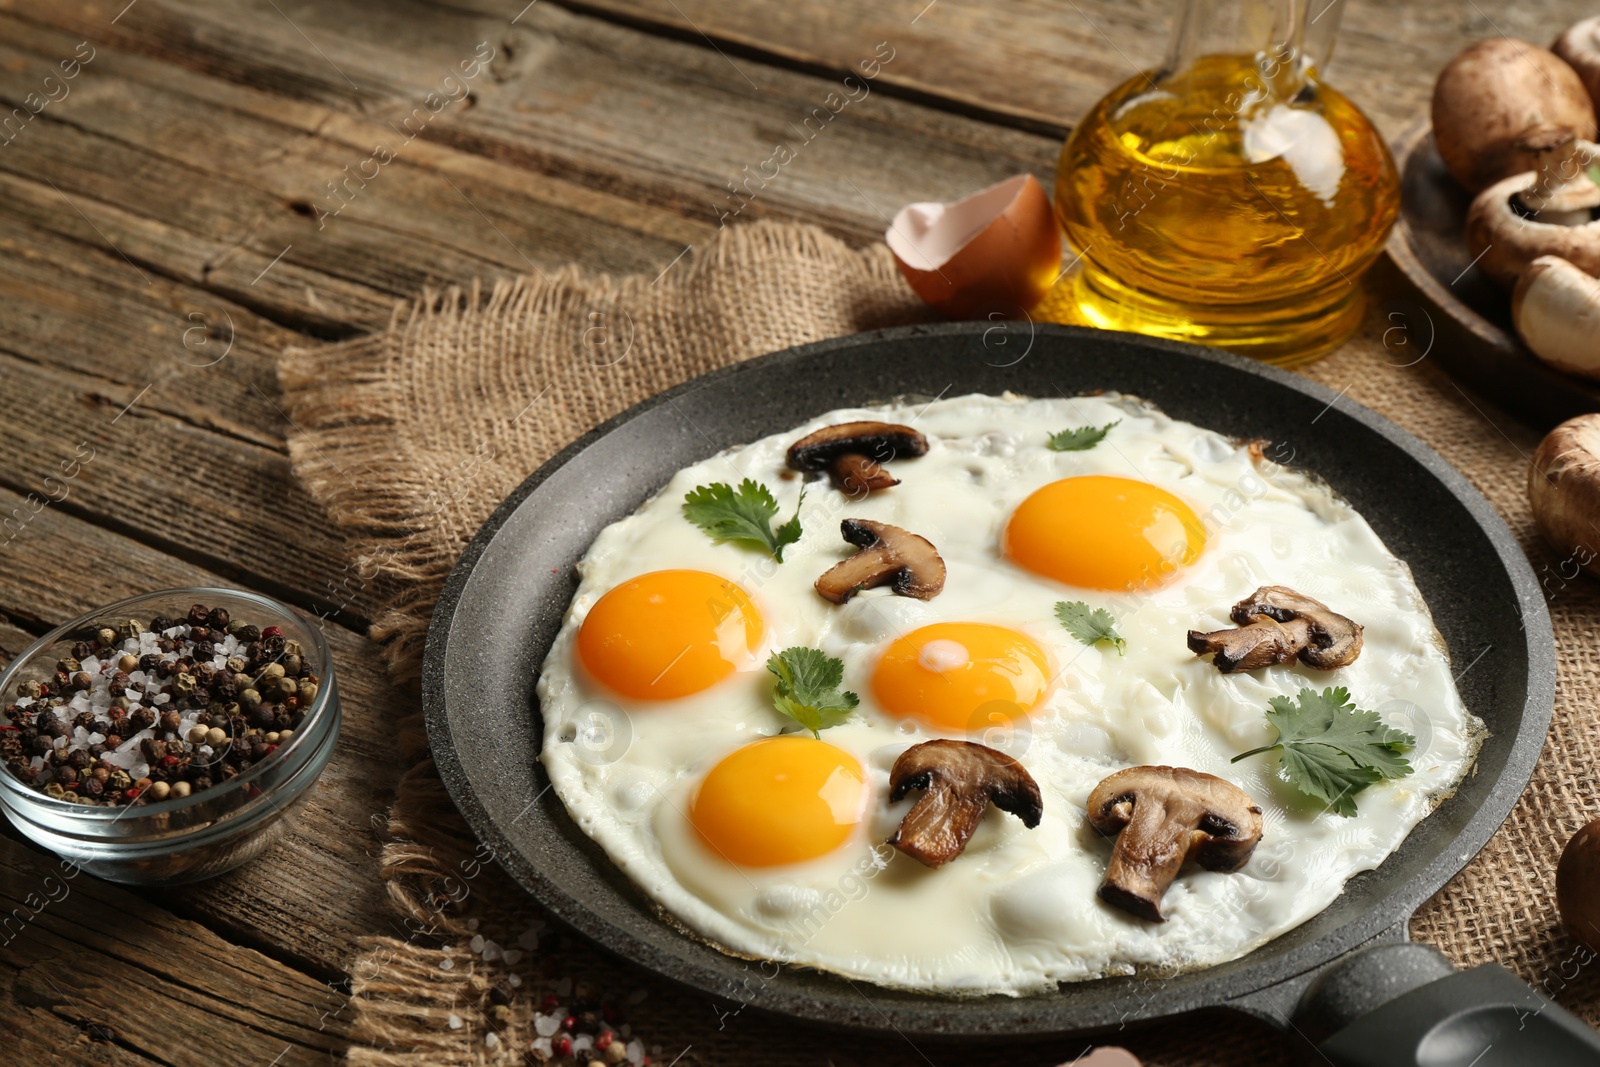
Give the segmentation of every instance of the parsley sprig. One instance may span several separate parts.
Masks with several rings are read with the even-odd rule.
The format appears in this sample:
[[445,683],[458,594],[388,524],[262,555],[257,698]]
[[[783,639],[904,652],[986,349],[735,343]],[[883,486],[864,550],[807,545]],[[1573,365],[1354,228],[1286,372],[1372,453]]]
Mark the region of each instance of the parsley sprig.
[[746,478],[736,490],[724,482],[697,487],[686,494],[682,508],[685,519],[700,527],[717,542],[730,541],[762,548],[776,560],[782,563],[784,547],[799,540],[802,531],[798,510],[806,492],[802,487],[794,516],[773,530],[771,523],[780,510],[776,500],[765,485]]
[[820,730],[843,723],[860,702],[857,694],[839,689],[843,680],[843,662],[817,649],[806,647],[792,647],[769,657],[766,667],[777,679],[773,707],[820,738]]
[[1091,608],[1081,601],[1055,603],[1055,614],[1061,623],[1073,636],[1086,645],[1094,645],[1104,641],[1115,645],[1119,655],[1124,654],[1126,642],[1115,630],[1116,621],[1109,611],[1103,608]]
[[1087,426],[1063,430],[1051,435],[1047,442],[1047,448],[1057,452],[1089,450],[1105,438],[1109,431],[1120,423],[1120,419],[1099,427]]
[[1295,698],[1273,697],[1265,717],[1280,735],[1277,743],[1234,756],[1232,763],[1268,751],[1280,751],[1283,776],[1303,794],[1324,803],[1340,816],[1356,815],[1355,794],[1378,781],[1406,777],[1414,770],[1401,753],[1415,744],[1414,736],[1385,725],[1376,713],[1355,707],[1346,688],[1340,687],[1317,691],[1303,687]]

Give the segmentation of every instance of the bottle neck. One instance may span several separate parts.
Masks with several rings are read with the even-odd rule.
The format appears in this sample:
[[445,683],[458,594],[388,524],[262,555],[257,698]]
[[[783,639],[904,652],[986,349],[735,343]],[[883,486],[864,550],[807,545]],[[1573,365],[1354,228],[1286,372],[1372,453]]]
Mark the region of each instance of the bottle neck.
[[1260,75],[1260,89],[1263,100],[1287,101],[1300,92],[1328,60],[1343,12],[1344,0],[1179,0],[1172,39],[1162,71],[1162,78],[1181,77],[1191,72],[1198,61],[1207,56],[1234,56],[1253,63]]

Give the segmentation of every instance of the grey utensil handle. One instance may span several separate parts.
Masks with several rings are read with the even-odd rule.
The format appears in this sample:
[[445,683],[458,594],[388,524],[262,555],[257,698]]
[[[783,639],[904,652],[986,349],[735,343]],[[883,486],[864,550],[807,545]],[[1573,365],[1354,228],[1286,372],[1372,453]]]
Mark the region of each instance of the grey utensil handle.
[[1328,970],[1307,992],[1297,1013],[1302,1028],[1334,1067],[1588,1067],[1600,1064],[1600,1034],[1498,965],[1490,964],[1456,973],[1440,953],[1429,946],[1407,943],[1371,948]]

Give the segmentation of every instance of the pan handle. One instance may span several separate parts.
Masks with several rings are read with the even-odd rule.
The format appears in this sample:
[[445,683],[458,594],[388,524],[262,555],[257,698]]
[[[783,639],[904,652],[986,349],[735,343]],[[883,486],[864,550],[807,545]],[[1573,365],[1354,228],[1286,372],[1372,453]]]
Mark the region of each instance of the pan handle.
[[1321,974],[1307,989],[1296,1012],[1296,1026],[1335,1067],[1590,1067],[1600,1064],[1600,1034],[1497,964],[1488,964],[1458,973],[1436,948],[1409,942],[1360,950]]

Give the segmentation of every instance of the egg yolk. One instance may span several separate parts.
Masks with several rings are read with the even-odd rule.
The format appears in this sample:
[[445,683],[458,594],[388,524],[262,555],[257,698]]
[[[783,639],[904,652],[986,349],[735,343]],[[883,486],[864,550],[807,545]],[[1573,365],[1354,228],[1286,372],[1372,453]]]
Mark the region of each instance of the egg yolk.
[[691,798],[689,820],[705,844],[728,861],[741,866],[766,867],[801,862],[821,856],[844,844],[864,815],[867,793],[863,769],[856,757],[830,744],[806,736],[781,735],[754,742],[725,757],[708,772]]
[[751,666],[764,634],[764,620],[751,598],[738,584],[706,572],[682,569],[650,572],[624,582],[600,597],[583,621],[577,637],[578,654],[587,671],[601,683],[623,696],[647,700],[672,699],[703,691],[737,670]]
[[914,718],[938,730],[977,731],[1025,718],[1041,702],[1049,686],[1050,668],[1047,655],[1035,641],[1020,632],[989,624],[958,622],[932,624],[918,629],[892,642],[879,660],[872,678],[873,693],[881,706],[896,717]]
[[1204,528],[1192,509],[1181,498],[1148,483],[1119,477],[1094,475],[1069,478],[1047,484],[1030,495],[1012,514],[1004,535],[1004,553],[1024,568],[1069,585],[1106,591],[1122,591],[1159,586],[1199,556],[1206,542]]

